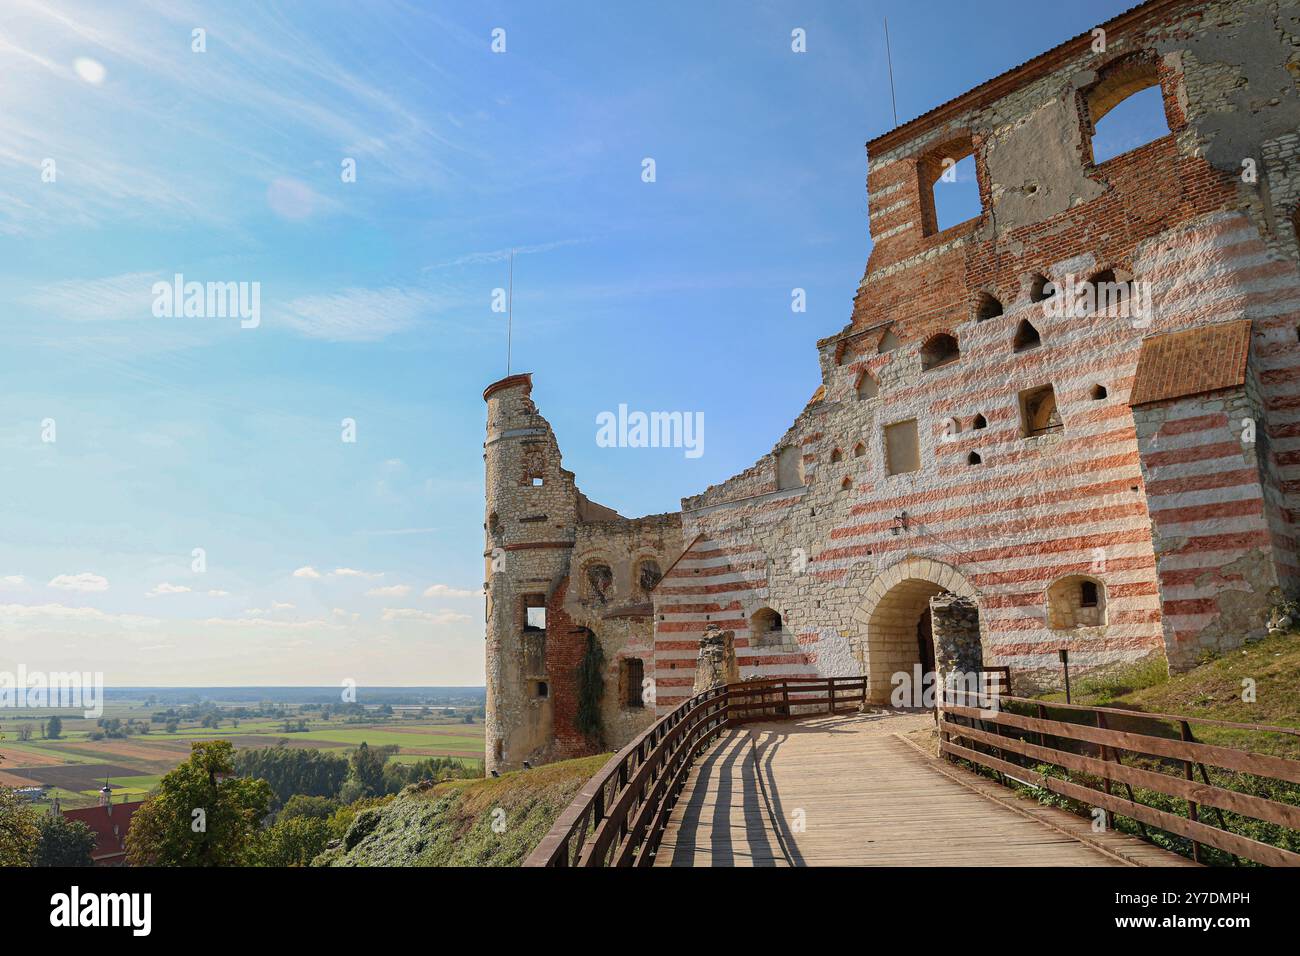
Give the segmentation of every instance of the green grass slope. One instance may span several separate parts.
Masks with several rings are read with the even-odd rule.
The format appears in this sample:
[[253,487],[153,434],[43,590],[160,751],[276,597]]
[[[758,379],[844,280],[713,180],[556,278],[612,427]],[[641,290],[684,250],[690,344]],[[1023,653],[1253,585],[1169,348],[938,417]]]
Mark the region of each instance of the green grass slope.
[[[1300,727],[1300,633],[1293,632],[1252,642],[1184,672],[1166,677],[1163,659],[1093,677],[1086,677],[1077,682],[1073,698],[1075,703],[1284,727]],[[1211,728],[1195,724],[1197,739],[1300,759],[1300,737]],[[1064,700],[1064,694],[1044,695],[1044,700]]]
[[[312,864],[321,866],[517,866],[522,863],[584,783],[608,760],[607,754],[556,763],[495,778],[447,782],[423,791],[411,786],[384,805],[361,811],[339,845],[326,850]],[[494,829],[495,819],[503,822]]]

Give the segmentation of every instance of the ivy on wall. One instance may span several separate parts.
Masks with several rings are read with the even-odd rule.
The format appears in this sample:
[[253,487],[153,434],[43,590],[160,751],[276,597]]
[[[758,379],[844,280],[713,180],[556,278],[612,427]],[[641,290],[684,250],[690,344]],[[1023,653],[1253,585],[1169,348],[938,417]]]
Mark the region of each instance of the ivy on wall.
[[578,730],[596,743],[598,747],[603,747],[603,730],[601,722],[600,707],[604,691],[604,653],[594,634],[588,629],[584,654],[578,666],[578,698],[575,724]]

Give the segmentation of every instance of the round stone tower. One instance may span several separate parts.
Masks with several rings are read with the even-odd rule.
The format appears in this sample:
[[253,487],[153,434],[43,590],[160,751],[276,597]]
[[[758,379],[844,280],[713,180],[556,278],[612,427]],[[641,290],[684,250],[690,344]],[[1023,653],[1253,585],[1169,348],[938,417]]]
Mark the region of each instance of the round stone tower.
[[525,760],[543,759],[552,739],[553,713],[546,647],[548,636],[545,609],[558,583],[567,575],[575,538],[578,497],[572,473],[563,471],[554,432],[531,401],[531,375],[518,373],[493,383],[482,393],[487,406],[487,433],[484,449],[485,468],[486,722],[486,767],[489,772],[518,769]]

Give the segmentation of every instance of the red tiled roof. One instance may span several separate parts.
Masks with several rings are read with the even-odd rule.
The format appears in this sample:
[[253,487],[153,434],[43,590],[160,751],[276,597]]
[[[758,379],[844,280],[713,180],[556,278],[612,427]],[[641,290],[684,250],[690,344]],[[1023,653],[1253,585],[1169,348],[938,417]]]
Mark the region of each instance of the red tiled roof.
[[96,835],[97,844],[91,855],[96,864],[121,862],[125,857],[125,842],[132,818],[136,810],[143,805],[143,801],[138,801],[62,811],[65,818],[86,823]]
[[1134,406],[1162,400],[1209,392],[1242,385],[1245,380],[1250,341],[1251,323],[1248,319],[1182,331],[1151,336],[1143,340],[1129,404]]

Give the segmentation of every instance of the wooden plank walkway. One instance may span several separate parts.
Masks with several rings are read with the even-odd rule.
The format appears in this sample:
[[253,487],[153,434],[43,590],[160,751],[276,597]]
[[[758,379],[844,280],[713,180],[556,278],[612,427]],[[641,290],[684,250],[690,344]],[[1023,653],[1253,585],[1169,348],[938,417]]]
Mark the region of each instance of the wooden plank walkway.
[[953,866],[1055,866],[1194,865],[1188,860],[1120,833],[1092,834],[1088,820],[1018,798],[1005,788],[929,756],[897,734],[933,725],[931,715],[887,712],[753,724],[727,731],[697,762],[668,822],[655,862],[658,866],[800,866],[804,865]]

